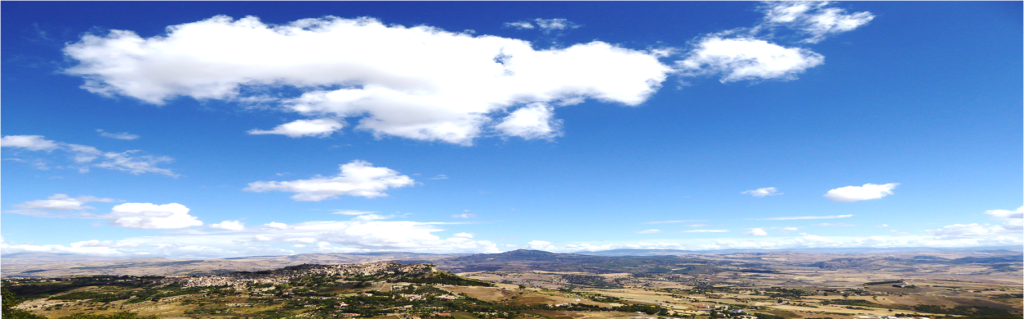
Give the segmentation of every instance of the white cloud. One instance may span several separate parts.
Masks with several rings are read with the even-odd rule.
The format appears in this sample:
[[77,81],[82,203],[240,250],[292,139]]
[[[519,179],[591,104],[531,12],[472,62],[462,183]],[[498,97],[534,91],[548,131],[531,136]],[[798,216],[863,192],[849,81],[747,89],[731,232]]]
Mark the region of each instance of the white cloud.
[[[356,129],[369,131],[376,135],[468,145],[481,134],[494,130],[492,115],[503,111],[515,114],[517,108],[535,103],[558,105],[565,101],[586,98],[635,106],[643,102],[658,89],[672,69],[658,61],[655,53],[627,49],[598,41],[558,48],[535,50],[529,41],[492,36],[450,32],[427,26],[406,27],[386,24],[371,18],[347,19],[332,17],[299,20],[283,25],[266,25],[253,16],[234,20],[225,16],[168,27],[165,35],[143,38],[131,31],[115,30],[105,35],[86,34],[79,42],[68,44],[63,51],[69,59],[79,62],[64,73],[85,78],[84,90],[103,95],[132,97],[156,105],[177,97],[245,102],[254,98],[270,100],[274,106],[313,118],[360,118]],[[303,92],[297,98],[252,96],[247,88],[274,88],[291,87]],[[564,20],[534,20],[543,28],[553,29],[573,27]]]
[[[499,252],[498,245],[486,240],[474,240],[475,235],[467,232],[458,232],[448,238],[442,238],[432,233],[444,231],[438,223],[403,221],[363,221],[357,219],[348,221],[316,221],[295,223],[290,225],[274,222],[264,226],[231,232],[204,232],[200,230],[170,233],[160,236],[134,237],[116,241],[86,241],[63,245],[37,245],[30,243],[14,244],[0,240],[0,250],[3,254],[18,252],[45,252],[102,255],[193,257],[219,257],[273,255],[286,255],[298,253],[335,253],[377,251],[468,252]],[[857,237],[823,236],[807,233],[784,237],[763,237],[751,228],[747,234],[758,238],[692,238],[677,242],[591,243],[574,243],[557,246],[547,241],[536,240],[528,243],[528,248],[557,252],[593,251],[625,248],[632,249],[669,249],[692,250],[822,248],[962,247],[993,246],[1011,246],[1024,244],[1020,228],[972,224],[958,224],[931,231],[929,236],[863,236]],[[989,214],[997,220],[1016,219],[1014,211],[997,211]],[[520,246],[505,244],[502,249],[516,249]],[[795,231],[797,227],[783,227],[782,231]]]
[[535,27],[531,22],[525,21],[519,21],[515,22],[508,22],[504,24],[507,28],[508,27],[519,29],[534,29]]
[[768,234],[764,229],[760,228],[754,228],[749,230],[746,234],[746,235],[755,236],[767,236]]
[[297,193],[291,199],[306,201],[316,201],[333,198],[344,195],[349,196],[359,196],[369,198],[387,196],[384,189],[411,186],[416,183],[409,176],[399,175],[396,171],[386,168],[378,168],[365,161],[353,161],[349,164],[341,165],[341,172],[338,176],[330,178],[319,176],[310,179],[280,182],[266,182],[262,181],[250,183],[245,190],[258,192],[271,191],[284,191]]
[[295,242],[307,244],[312,244],[317,242],[316,238],[308,237],[300,237],[296,238],[285,238],[280,241],[285,242]]
[[940,238],[948,239],[951,238],[970,238],[995,239],[1007,236],[1016,238],[1022,236],[1019,234],[1024,233],[1024,206],[1013,211],[1007,210],[989,210],[984,213],[1003,223],[999,225],[981,225],[976,223],[968,224],[955,224],[946,226],[940,229],[932,230],[928,230],[929,233]]
[[870,22],[875,17],[869,12],[859,12],[847,15],[844,9],[827,7],[831,4],[826,1],[815,2],[811,1],[779,1],[777,2],[769,2],[764,8],[766,15],[763,27],[771,28],[777,26],[782,26],[799,31],[807,36],[802,42],[809,43],[817,43],[831,35],[853,30]]
[[[100,255],[104,254],[137,256],[214,257],[285,255],[308,252],[329,253],[379,251],[465,252],[498,252],[498,245],[487,241],[477,241],[460,233],[444,239],[430,233],[442,230],[433,223],[379,221],[377,225],[370,226],[358,221],[318,221],[292,224],[297,228],[285,230],[248,229],[240,232],[219,232],[213,233],[185,232],[160,236],[135,237],[113,242],[91,241],[76,243],[77,248],[70,245],[45,245],[0,243],[0,252],[7,253],[34,251]],[[546,241],[531,241],[528,248],[557,252],[573,252],[618,249],[669,249],[694,250],[824,248],[964,247],[1024,245],[1020,234],[992,234],[984,231],[981,237],[896,236],[828,237],[805,233],[790,237],[692,238],[677,242],[589,243],[574,243],[558,246]],[[302,250],[295,251],[293,245],[309,239],[319,240],[315,246],[303,244]],[[501,247],[508,250],[520,247],[506,244]]]
[[262,240],[266,242],[309,243],[319,242],[325,244],[318,247],[332,251],[342,251],[355,249],[415,251],[419,250],[497,252],[496,245],[488,241],[473,241],[470,233],[458,233],[445,240],[431,233],[444,230],[436,227],[434,223],[425,223],[409,221],[389,221],[361,220],[357,218],[351,221],[315,221],[290,224],[287,228],[269,232],[264,234]]
[[[14,157],[8,157],[3,158],[3,160],[14,161],[14,162],[25,163],[30,165],[34,168],[40,170],[46,171],[51,169],[48,162],[41,159],[26,159]],[[50,177],[53,178],[58,178],[56,177]]]
[[539,250],[550,251],[556,249],[550,242],[538,240],[528,242],[528,246],[530,249]]
[[190,209],[181,204],[175,203],[160,205],[148,203],[125,203],[113,207],[111,213],[103,217],[109,218],[110,224],[128,228],[161,229],[177,229],[204,225],[196,217],[188,214]]
[[144,173],[154,173],[161,174],[177,178],[177,174],[168,169],[156,167],[161,163],[173,162],[173,158],[166,156],[134,155],[140,151],[135,150],[131,150],[119,153],[113,152],[107,152],[103,154],[103,161],[94,165],[98,167],[127,172],[137,175]]
[[0,138],[0,147],[9,147],[22,148],[34,151],[51,151],[60,147],[57,143],[51,140],[46,140],[43,136],[37,135],[10,135]]
[[340,165],[340,175],[333,177],[325,177],[317,176],[311,179],[290,181],[259,181],[250,183],[245,190],[255,192],[278,191],[298,193],[291,198],[298,201],[318,201],[335,198],[339,196],[353,196],[370,198],[388,196],[383,191],[389,189],[410,186],[414,185],[414,180],[405,175],[400,175],[397,171],[384,167],[375,167],[366,161],[356,160],[346,164]]
[[764,188],[759,188],[754,190],[750,190],[742,192],[742,194],[747,194],[751,195],[755,197],[760,197],[780,195],[784,193],[778,192],[777,188],[773,187],[768,187]]
[[1004,222],[1004,226],[1008,228],[1020,228],[1024,227],[1024,206],[1012,211],[1008,210],[991,210],[985,211],[985,214],[989,215],[999,220]]
[[696,230],[690,230],[680,231],[683,233],[719,233],[728,232],[728,230],[718,229],[700,229]]
[[503,24],[507,27],[523,30],[526,29],[539,29],[545,33],[570,29],[575,29],[581,26],[563,18],[555,18],[549,19],[537,18],[530,21],[524,21],[510,22]]
[[875,227],[882,228],[886,228],[890,226],[886,224],[878,224],[880,225],[875,225]]
[[244,225],[241,221],[237,220],[226,220],[219,223],[209,225],[212,228],[227,230],[232,231],[240,231],[245,229]]
[[95,209],[93,207],[83,205],[90,202],[114,202],[114,199],[106,198],[100,198],[92,196],[82,196],[73,198],[65,194],[55,194],[44,200],[38,200],[28,201],[14,206],[24,209],[58,211],[78,210]]
[[277,126],[272,130],[261,130],[255,129],[248,131],[248,134],[255,135],[275,134],[288,136],[294,138],[309,136],[318,137],[326,137],[343,128],[344,125],[339,121],[332,119],[320,118],[322,119],[302,120],[298,120]]
[[845,215],[840,215],[818,216],[803,216],[781,217],[761,218],[757,218],[753,220],[802,220],[825,219],[832,219],[845,218],[849,218],[853,216],[852,214],[847,214]]
[[944,226],[942,229],[930,230],[928,232],[933,235],[943,238],[963,238],[982,237],[994,235],[1001,233],[1005,231],[1000,225],[992,226],[985,226],[975,223],[970,224],[956,224]]
[[92,162],[98,158],[103,155],[103,152],[94,147],[90,146],[74,144],[67,143],[63,145],[67,151],[71,153],[74,162],[79,163],[88,163]]
[[568,19],[560,18],[546,19],[538,18],[533,20],[538,27],[546,32],[551,32],[557,30],[575,29],[580,27],[579,25],[567,20]]
[[[4,147],[17,147],[35,151],[44,150],[48,152],[55,150],[60,150],[69,154],[74,163],[65,167],[76,169],[82,173],[88,172],[91,167],[97,167],[128,172],[133,174],[154,173],[175,177],[179,175],[170,170],[156,166],[174,160],[167,156],[137,155],[142,151],[132,150],[121,152],[104,152],[92,146],[58,142],[46,140],[41,136],[33,135],[31,136],[6,136],[2,138]],[[32,161],[38,169],[50,169],[45,161],[37,159]]]
[[288,225],[284,223],[276,222],[271,222],[263,225],[269,228],[279,230],[283,230],[288,228]]
[[474,218],[477,216],[474,214],[465,213],[461,214],[458,214],[452,215],[452,218],[462,218],[466,219],[470,218]]
[[824,56],[806,48],[796,47],[788,47],[769,41],[777,38],[774,33],[775,29],[782,27],[794,30],[806,38],[798,42],[807,43],[817,43],[830,35],[853,30],[874,18],[868,11],[847,15],[843,9],[829,8],[829,2],[799,2],[770,2],[762,7],[765,14],[764,20],[752,28],[739,28],[711,34],[699,38],[684,60],[677,61],[676,66],[682,76],[722,75],[721,82],[776,79],[791,80],[796,78],[798,74],[824,63]]
[[723,38],[717,35],[712,35],[700,40],[696,46],[685,59],[677,62],[677,66],[684,76],[723,75],[720,81],[724,83],[746,80],[788,79],[795,79],[797,75],[808,69],[824,63],[824,56],[804,48],[787,48],[764,40],[748,37]]
[[354,220],[365,221],[379,220],[386,219],[390,218],[391,217],[375,214],[362,214],[364,215],[360,215],[353,218]]
[[789,227],[783,227],[780,229],[784,232],[789,232],[796,231],[800,228],[796,227],[791,227],[791,226]]
[[524,139],[550,139],[561,135],[560,130],[562,121],[553,119],[553,107],[540,103],[535,103],[531,105],[519,108],[503,119],[501,123],[495,125],[495,129],[509,136],[513,136],[520,137]]
[[647,234],[658,233],[662,231],[658,229],[646,229],[648,230],[643,230],[636,233],[639,234]]
[[445,180],[450,178],[447,175],[443,174],[438,174],[438,175],[432,178],[429,179],[434,180]]
[[135,140],[141,137],[138,135],[125,132],[115,133],[107,132],[101,129],[96,130],[101,136],[105,137],[124,140]]
[[842,187],[830,190],[823,196],[826,198],[834,201],[843,202],[852,202],[857,201],[879,199],[889,195],[893,195],[893,189],[900,184],[898,183],[891,183],[879,185],[868,183],[861,186],[850,186]]
[[375,214],[376,212],[371,211],[349,210],[337,210],[332,214],[339,214],[344,215],[355,216],[360,215]]
[[124,253],[112,247],[93,245],[93,242],[100,242],[97,240],[87,241],[72,243],[66,246],[62,245],[45,245],[21,244],[11,245],[5,242],[0,243],[0,250],[4,254],[25,252],[40,253],[77,254],[107,256],[117,256],[124,255]]
[[138,247],[138,245],[133,243],[127,242],[115,242],[107,240],[108,241],[92,240],[89,240],[72,243],[69,245],[72,247],[112,247],[116,248],[131,247]]
[[828,237],[804,233],[794,237],[759,238],[755,239],[747,238],[719,238],[689,239],[683,242],[633,243],[599,244],[578,243],[561,246],[548,245],[545,250],[556,252],[570,252],[593,251],[616,249],[662,249],[699,250],[747,249],[781,249],[804,248],[851,248],[855,247],[866,248],[925,247],[964,247],[1016,245],[1024,244],[1024,240],[1018,236],[994,236],[967,238],[943,238],[927,236],[874,236],[852,237]]

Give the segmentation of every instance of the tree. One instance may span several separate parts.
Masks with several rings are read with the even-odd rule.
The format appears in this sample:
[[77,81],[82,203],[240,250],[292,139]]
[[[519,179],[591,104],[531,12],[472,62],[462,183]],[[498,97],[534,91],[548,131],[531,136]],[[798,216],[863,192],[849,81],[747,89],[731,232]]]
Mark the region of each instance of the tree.
[[11,312],[16,304],[16,300],[13,293],[3,288],[2,293],[2,313],[4,317],[7,317]]
[[45,319],[45,317],[36,315],[24,310],[13,309],[20,302],[13,293],[3,288],[2,293],[2,317],[8,319]]

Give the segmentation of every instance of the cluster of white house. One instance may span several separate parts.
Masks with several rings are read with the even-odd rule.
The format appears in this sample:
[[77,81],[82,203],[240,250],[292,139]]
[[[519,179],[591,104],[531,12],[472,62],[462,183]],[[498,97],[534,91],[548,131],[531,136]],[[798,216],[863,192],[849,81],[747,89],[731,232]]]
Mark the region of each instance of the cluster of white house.
[[381,262],[375,263],[324,265],[314,265],[308,264],[288,267],[271,271],[255,272],[238,272],[216,275],[194,277],[190,276],[164,278],[165,283],[179,284],[185,287],[210,286],[231,286],[236,289],[242,289],[255,284],[277,284],[286,283],[294,279],[313,276],[339,276],[343,277],[360,276],[372,276],[385,274],[390,275],[400,274],[407,275],[423,275],[437,271],[434,266],[425,264],[417,264],[405,265],[393,262]]

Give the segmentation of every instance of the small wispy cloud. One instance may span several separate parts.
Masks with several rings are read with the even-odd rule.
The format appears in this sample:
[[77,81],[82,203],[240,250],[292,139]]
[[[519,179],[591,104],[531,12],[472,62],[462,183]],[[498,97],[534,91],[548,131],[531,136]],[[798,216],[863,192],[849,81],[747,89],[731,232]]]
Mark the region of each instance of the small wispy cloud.
[[580,25],[563,18],[557,18],[549,19],[535,18],[537,19],[512,22],[505,23],[504,26],[509,28],[513,28],[521,30],[527,30],[538,29],[545,33],[580,28]]
[[876,17],[869,12],[848,13],[842,8],[831,7],[832,3],[825,1],[779,1],[775,2],[767,2],[762,9],[766,15],[763,23],[757,26],[756,29],[770,29],[781,26],[792,29],[807,37],[799,42],[810,43],[817,43],[832,35],[854,30],[872,21]]
[[225,230],[232,231],[240,231],[245,230],[244,223],[239,220],[226,220],[219,223],[211,224],[210,227],[212,228]]
[[508,22],[504,24],[506,28],[507,27],[514,28],[522,30],[525,29],[534,29],[535,27],[531,22],[525,21],[519,21],[515,22]]
[[394,217],[394,215],[386,216],[381,215],[377,214],[366,214],[362,215],[359,215],[353,218],[353,220],[360,221],[371,221],[389,219]]
[[741,193],[744,194],[748,194],[755,197],[761,197],[781,195],[784,193],[778,192],[777,188],[773,187],[766,187],[764,188],[760,188],[753,190],[748,190]]
[[845,218],[849,218],[853,216],[851,213],[846,215],[841,215],[819,216],[802,216],[782,217],[760,218],[754,218],[751,220],[803,220],[826,219],[832,219]]
[[372,211],[350,210],[337,210],[331,214],[336,214],[354,216],[363,215],[374,214],[377,212]]
[[[44,151],[49,153],[55,150],[59,150],[67,153],[74,164],[62,165],[57,167],[76,169],[82,173],[88,172],[91,167],[96,167],[127,172],[134,174],[152,173],[163,174],[176,178],[180,176],[168,169],[161,168],[156,165],[170,162],[174,160],[167,156],[140,155],[140,150],[132,150],[121,152],[105,152],[91,146],[59,142],[48,140],[39,135],[10,135],[0,138],[0,147],[8,147],[33,151]],[[49,169],[48,160],[37,158],[31,159],[13,159],[30,163],[38,169],[45,170]]]
[[344,124],[337,120],[333,119],[314,119],[310,120],[298,120],[280,125],[270,130],[251,129],[247,133],[251,135],[284,135],[292,138],[309,137],[315,137],[324,138],[343,128]]
[[115,133],[111,132],[107,132],[101,129],[97,129],[96,132],[100,134],[100,136],[105,137],[123,140],[135,140],[141,137],[138,135],[125,132]]
[[720,233],[727,232],[730,230],[718,229],[700,229],[696,230],[691,230],[681,231],[681,233]]
[[749,230],[746,234],[746,235],[753,236],[765,236],[769,234],[763,229],[761,228],[754,228]]
[[430,178],[432,180],[445,180],[450,178],[447,175],[443,174],[439,174],[434,177]]
[[464,219],[475,218],[476,216],[475,214],[465,213],[461,214],[458,214],[452,215],[452,218],[460,218]]
[[662,231],[658,229],[646,229],[648,230],[643,230],[636,233],[639,234],[647,234],[658,233]]

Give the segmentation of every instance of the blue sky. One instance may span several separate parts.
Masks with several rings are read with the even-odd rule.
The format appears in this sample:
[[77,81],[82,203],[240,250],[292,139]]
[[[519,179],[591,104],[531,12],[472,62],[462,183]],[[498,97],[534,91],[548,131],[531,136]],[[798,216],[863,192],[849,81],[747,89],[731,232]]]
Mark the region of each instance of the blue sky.
[[745,248],[1021,246],[1022,242],[1022,27],[1020,2],[921,3],[854,2],[850,3],[659,2],[653,3],[72,3],[6,2],[2,3],[2,183],[2,253],[47,252],[121,256],[216,257],[321,252],[402,251],[437,252],[493,252],[527,248],[564,252],[625,248],[721,249]]

